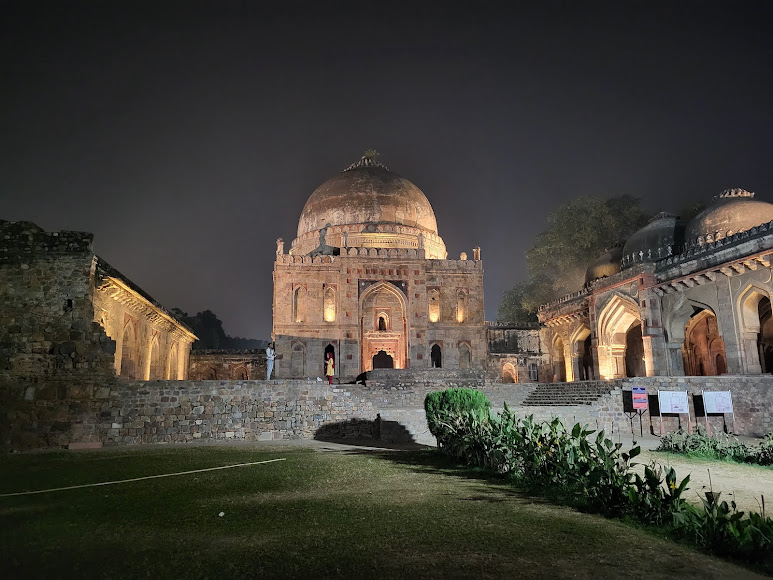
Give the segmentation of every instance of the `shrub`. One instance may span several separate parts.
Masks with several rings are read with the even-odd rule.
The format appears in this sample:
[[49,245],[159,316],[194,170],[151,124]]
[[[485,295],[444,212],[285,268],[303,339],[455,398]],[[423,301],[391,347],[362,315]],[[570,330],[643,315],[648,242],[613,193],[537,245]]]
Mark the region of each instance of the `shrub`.
[[769,433],[760,444],[752,449],[751,452],[747,458],[747,461],[759,464],[765,466],[773,465],[773,433]]
[[427,393],[424,404],[429,430],[437,439],[441,448],[448,438],[449,432],[455,429],[450,423],[455,421],[464,414],[471,413],[480,418],[488,418],[490,410],[490,402],[484,393],[475,389],[463,388],[454,388]]

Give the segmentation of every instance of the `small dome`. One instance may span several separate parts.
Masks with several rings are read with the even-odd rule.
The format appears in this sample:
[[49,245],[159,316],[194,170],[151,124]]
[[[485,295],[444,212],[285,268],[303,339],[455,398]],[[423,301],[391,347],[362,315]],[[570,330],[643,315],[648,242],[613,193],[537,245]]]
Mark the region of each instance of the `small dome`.
[[674,246],[679,242],[678,238],[677,217],[664,211],[652,217],[646,225],[631,235],[625,244],[622,251],[623,263],[627,265],[642,262],[653,262],[666,257],[670,255],[669,250],[674,254],[676,249]]
[[308,199],[300,216],[297,234],[299,238],[307,233],[318,231],[327,226],[390,223],[419,228],[437,236],[437,225],[433,209],[423,192],[410,181],[390,171],[384,165],[364,156],[361,160],[319,186]]
[[754,193],[749,192],[742,189],[728,189],[715,198],[712,204],[697,215],[688,223],[685,233],[685,242],[689,245],[701,244],[724,238],[773,220],[773,204],[754,199]]
[[597,279],[611,276],[621,271],[621,260],[623,251],[621,245],[608,250],[589,266],[586,272],[585,281],[586,285]]

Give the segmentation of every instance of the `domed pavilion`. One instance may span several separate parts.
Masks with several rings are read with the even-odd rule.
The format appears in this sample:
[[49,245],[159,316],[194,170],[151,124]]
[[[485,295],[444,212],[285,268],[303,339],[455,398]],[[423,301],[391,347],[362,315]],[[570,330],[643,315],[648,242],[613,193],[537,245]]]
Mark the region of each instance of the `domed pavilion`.
[[439,231],[430,201],[416,185],[367,155],[323,183],[309,197],[301,213],[296,234],[286,254],[283,239],[278,239],[274,272],[273,335],[279,357],[275,366],[277,378],[323,376],[323,360],[331,353],[335,360],[337,377],[350,379],[374,368],[407,368],[484,369],[486,352],[486,335],[483,305],[483,272],[479,247],[450,260]]

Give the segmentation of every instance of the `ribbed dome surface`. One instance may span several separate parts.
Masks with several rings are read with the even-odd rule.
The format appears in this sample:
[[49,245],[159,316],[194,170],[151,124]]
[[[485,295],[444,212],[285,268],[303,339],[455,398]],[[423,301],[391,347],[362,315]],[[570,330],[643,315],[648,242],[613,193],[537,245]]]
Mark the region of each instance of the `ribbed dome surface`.
[[623,251],[622,247],[618,246],[607,251],[591,264],[586,271],[585,282],[587,284],[597,279],[611,276],[621,271],[621,260]]
[[636,262],[650,262],[666,256],[667,252],[666,247],[671,246],[673,251],[676,241],[677,216],[663,212],[653,217],[645,226],[635,232],[626,242],[622,251],[622,256],[633,256],[629,261]]
[[733,189],[725,191],[717,197],[711,205],[697,215],[688,223],[685,233],[685,244],[695,244],[698,238],[710,235],[717,239],[723,238],[773,220],[773,204],[753,199],[754,194],[741,189]]
[[306,203],[299,219],[298,236],[319,230],[328,224],[332,226],[353,224],[390,223],[419,228],[437,235],[437,225],[433,209],[423,192],[410,181],[390,171],[384,166],[364,156],[359,162],[319,186],[312,194]]

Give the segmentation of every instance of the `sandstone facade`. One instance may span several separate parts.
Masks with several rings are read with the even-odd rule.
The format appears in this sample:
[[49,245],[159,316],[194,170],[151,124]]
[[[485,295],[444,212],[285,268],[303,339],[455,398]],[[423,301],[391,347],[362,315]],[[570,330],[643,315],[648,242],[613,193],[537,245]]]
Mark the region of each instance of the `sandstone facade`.
[[278,240],[274,273],[273,336],[277,349],[276,376],[281,378],[324,376],[323,363],[328,352],[335,356],[337,376],[353,378],[376,367],[409,368],[483,369],[486,364],[486,334],[483,297],[483,271],[479,248],[473,249],[471,259],[464,253],[456,260],[448,260],[443,241],[437,233],[434,213],[425,196],[415,185],[366,157],[318,188],[309,199],[303,211],[289,254],[285,253],[283,240]]

